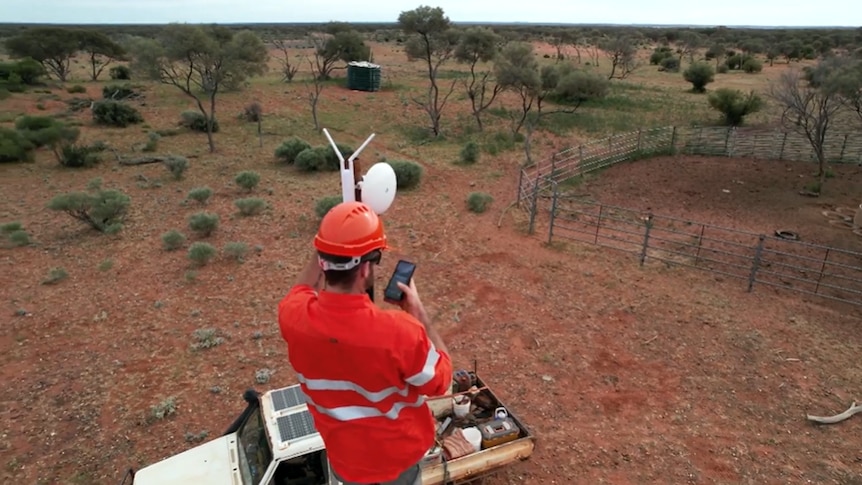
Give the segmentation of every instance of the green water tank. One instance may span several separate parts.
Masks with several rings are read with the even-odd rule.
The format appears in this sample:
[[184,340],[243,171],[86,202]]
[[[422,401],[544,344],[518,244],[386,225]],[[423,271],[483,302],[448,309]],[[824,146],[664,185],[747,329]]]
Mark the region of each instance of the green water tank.
[[371,91],[379,91],[381,82],[381,66],[365,61],[359,62],[355,61],[349,63],[347,69],[347,87],[352,90]]

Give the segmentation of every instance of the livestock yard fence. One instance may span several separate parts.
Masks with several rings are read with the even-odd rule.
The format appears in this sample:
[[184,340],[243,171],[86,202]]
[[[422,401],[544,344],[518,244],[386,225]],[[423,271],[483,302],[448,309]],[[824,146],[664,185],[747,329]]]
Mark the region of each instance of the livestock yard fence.
[[[529,232],[534,235],[539,217],[547,221],[547,241],[587,243],[634,254],[642,266],[649,259],[673,266],[688,266],[743,281],[750,292],[757,284],[862,306],[862,253],[799,241],[795,233],[778,231],[773,235],[759,234],[609,205],[565,192],[565,182],[622,162],[673,154],[742,157],[771,160],[816,161],[808,140],[795,133],[758,131],[719,127],[663,127],[617,135],[565,150],[520,171],[517,204],[529,212]],[[828,138],[824,150],[830,163],[862,164],[862,134],[841,134]],[[850,233],[852,213],[836,213],[830,223],[845,227]]]

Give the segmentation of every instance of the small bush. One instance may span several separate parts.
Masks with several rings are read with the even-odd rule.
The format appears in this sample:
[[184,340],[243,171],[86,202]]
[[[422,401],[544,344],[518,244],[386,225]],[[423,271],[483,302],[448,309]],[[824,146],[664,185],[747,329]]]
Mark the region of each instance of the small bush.
[[217,229],[219,222],[219,218],[217,214],[203,212],[202,212],[191,215],[189,219],[189,228],[193,231],[205,237],[209,236]]
[[467,199],[467,206],[470,211],[476,213],[482,213],[486,211],[488,207],[492,202],[493,198],[490,194],[478,192],[471,192]]
[[23,230],[15,230],[8,234],[8,239],[13,246],[25,246],[31,243],[29,234]]
[[173,396],[167,398],[158,404],[151,406],[150,418],[148,420],[150,422],[163,419],[176,413],[176,400]]
[[243,261],[248,252],[248,245],[243,242],[228,242],[224,248],[224,253],[229,257],[239,262]]
[[16,231],[23,230],[23,226],[20,222],[14,221],[16,222],[5,223],[0,226],[0,231],[4,234],[8,234]]
[[649,59],[650,64],[655,65],[660,65],[664,59],[674,57],[673,50],[668,46],[661,46],[655,48]]
[[206,203],[212,195],[213,192],[211,188],[207,187],[200,187],[189,190],[188,198],[196,201],[202,204]]
[[293,164],[299,154],[303,151],[311,148],[311,145],[305,141],[297,137],[293,137],[284,141],[275,151],[275,156],[278,161],[287,164]]
[[243,171],[235,176],[234,182],[240,187],[249,192],[253,190],[260,182],[260,176],[257,172],[251,171]]
[[[205,115],[197,111],[186,111],[181,114],[181,118],[179,125],[188,129],[204,133],[207,133],[207,119]],[[212,121],[212,133],[216,133],[220,130],[218,120],[214,119]]]
[[216,250],[211,244],[204,242],[195,242],[189,247],[188,254],[189,259],[198,266],[203,266],[212,260],[216,254]]
[[60,165],[71,168],[88,168],[98,164],[101,160],[97,150],[90,146],[75,144],[63,146],[60,153]]
[[249,122],[258,122],[262,120],[262,107],[258,102],[253,102],[245,107],[242,115],[245,120]]
[[0,81],[4,81],[11,84],[9,80],[14,81],[30,86],[33,86],[39,82],[41,77],[45,76],[48,73],[41,63],[31,58],[25,58],[15,62],[0,62]]
[[665,72],[678,72],[680,68],[680,63],[679,58],[675,57],[666,57],[660,61],[660,66],[659,70]]
[[747,95],[740,91],[728,88],[720,88],[709,95],[708,100],[709,104],[713,109],[722,113],[724,124],[731,126],[736,126],[741,125],[745,116],[758,111],[763,107],[764,103],[762,98],[752,91]]
[[48,275],[45,280],[42,281],[42,284],[46,285],[50,285],[55,284],[67,278],[68,274],[64,268],[60,267],[55,267],[50,269]]
[[[321,147],[317,147],[324,155],[325,162],[321,170],[330,171],[339,171],[341,163],[335,151],[330,144]],[[340,144],[336,144],[339,151],[346,161],[353,153],[354,149],[347,145]]]
[[119,101],[137,96],[137,94],[129,84],[122,83],[124,84],[110,84],[103,87],[102,91],[102,95],[104,99]]
[[322,218],[334,207],[342,202],[343,200],[341,196],[328,196],[318,200],[315,205],[315,212],[318,217]]
[[480,155],[480,147],[476,141],[471,140],[466,143],[460,152],[460,159],[461,163],[466,164],[472,164],[476,163],[479,159]]
[[66,91],[71,94],[76,94],[85,93],[87,92],[86,88],[82,85],[77,84],[67,88]]
[[752,57],[745,60],[742,65],[742,70],[747,73],[758,73],[762,71],[763,67],[762,62]]
[[49,209],[64,212],[101,232],[111,234],[115,233],[122,228],[122,223],[127,213],[130,202],[129,196],[117,190],[99,190],[95,193],[75,192],[55,196],[48,204]]
[[295,164],[298,169],[305,172],[310,172],[322,170],[326,163],[325,156],[318,150],[308,147],[310,148],[305,149],[298,153],[295,159]]
[[410,189],[416,187],[420,184],[424,171],[421,165],[412,161],[398,160],[393,160],[388,162],[395,172],[398,189]]
[[53,149],[59,158],[59,152],[63,145],[73,143],[77,140],[80,133],[77,128],[68,126],[64,123],[50,116],[32,116],[26,115],[17,119],[15,123],[15,129],[31,143],[36,148],[48,146]]
[[267,206],[264,200],[259,198],[243,198],[235,200],[235,205],[243,216],[250,216],[258,214]]
[[112,67],[109,71],[109,75],[112,80],[131,80],[131,69],[128,67],[123,65]]
[[725,64],[719,64],[716,70],[717,73],[725,74],[729,72],[729,67]]
[[163,234],[161,238],[163,244],[163,248],[168,251],[173,251],[178,249],[182,247],[186,240],[186,236],[177,230],[172,230]]
[[0,163],[19,162],[32,162],[35,149],[34,144],[19,132],[15,130],[3,127],[0,127]]
[[92,111],[94,120],[97,124],[123,128],[135,124],[143,122],[143,118],[139,112],[133,107],[125,103],[114,100],[100,100],[93,103]]
[[181,180],[184,174],[187,169],[189,164],[188,160],[184,157],[171,155],[165,160],[164,164],[175,180]]
[[714,69],[710,64],[702,62],[697,62],[689,66],[683,74],[684,79],[692,84],[692,91],[696,93],[702,93],[706,91],[706,85],[714,81]]
[[148,139],[145,145],[142,149],[143,152],[153,152],[157,150],[158,144],[162,136],[157,132],[148,132]]

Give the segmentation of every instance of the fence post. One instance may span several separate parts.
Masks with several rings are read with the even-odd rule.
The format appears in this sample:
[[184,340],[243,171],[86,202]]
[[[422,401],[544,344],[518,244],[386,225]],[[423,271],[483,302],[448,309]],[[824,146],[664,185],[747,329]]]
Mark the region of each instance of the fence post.
[[641,151],[642,141],[642,129],[639,129],[638,131],[637,146],[636,151],[639,153]]
[[640,255],[639,262],[642,267],[644,263],[646,258],[648,248],[650,231],[653,224],[653,214],[649,213],[646,220],[645,225],[645,230],[642,251]]
[[599,234],[602,220],[603,210],[603,205],[599,203],[599,213],[597,221],[596,228],[594,244],[598,245],[597,244]]
[[530,216],[529,228],[528,232],[530,235],[534,234],[535,219],[536,219],[538,200],[539,182],[539,178],[537,176],[535,183],[533,191],[532,200],[532,204]]
[[724,156],[729,157],[731,156],[729,149],[729,144],[733,128],[729,127],[727,130],[725,140],[724,152]]
[[785,131],[783,134],[783,138],[782,142],[778,159],[779,161],[783,161],[783,156],[787,139],[789,133]]
[[824,258],[822,262],[818,277],[817,283],[815,287],[814,293],[817,294],[819,289],[820,284],[825,270],[825,267],[828,261],[829,255],[831,248],[827,247]]
[[748,292],[752,291],[754,284],[756,280],[756,274],[759,268],[765,239],[765,235],[759,235],[758,243],[755,249],[755,253],[752,264],[752,268],[750,273],[748,285]]
[[550,174],[551,178],[552,181],[556,181],[556,163],[557,155],[555,152],[552,156],[551,163],[551,170]]
[[676,142],[677,130],[676,126],[672,126],[672,133],[670,147],[670,151],[672,155],[675,154],[676,148],[675,149]]
[[582,161],[583,163],[583,145],[580,145],[579,148],[579,165]]
[[552,240],[555,220],[555,215],[557,207],[558,195],[558,184],[554,181],[553,188],[553,194],[551,210],[550,214],[550,218],[548,238],[548,244],[551,244]]
[[846,147],[849,134],[845,134],[843,141],[840,155],[839,159],[839,163],[844,161],[843,159]]

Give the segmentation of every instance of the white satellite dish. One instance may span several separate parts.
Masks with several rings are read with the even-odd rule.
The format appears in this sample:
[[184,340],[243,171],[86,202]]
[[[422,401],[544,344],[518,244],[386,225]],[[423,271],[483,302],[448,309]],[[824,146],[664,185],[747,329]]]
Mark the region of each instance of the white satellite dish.
[[373,165],[364,176],[360,184],[362,196],[362,201],[368,205],[372,210],[379,215],[384,213],[391,205],[395,197],[397,184],[396,175],[393,168],[388,163],[380,162]]

